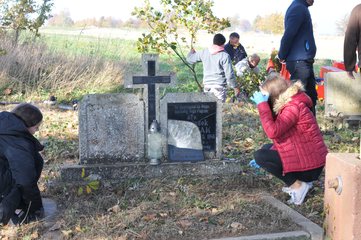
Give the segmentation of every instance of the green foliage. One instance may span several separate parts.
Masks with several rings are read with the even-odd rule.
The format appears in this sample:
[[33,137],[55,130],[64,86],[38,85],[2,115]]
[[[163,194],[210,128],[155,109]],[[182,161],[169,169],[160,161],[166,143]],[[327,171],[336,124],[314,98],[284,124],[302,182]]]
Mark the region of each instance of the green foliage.
[[263,17],[259,16],[256,17],[253,24],[253,28],[258,31],[261,31],[266,33],[279,34],[283,33],[284,29],[284,15],[280,13],[273,13]]
[[[183,1],[175,0],[160,0],[162,10],[157,10],[151,5],[149,0],[144,0],[144,6],[135,8],[132,14],[141,20],[148,23],[151,32],[147,34],[144,33],[138,40],[137,46],[139,51],[143,53],[154,51],[158,53],[165,53],[170,54],[171,52],[175,53],[190,70],[200,90],[202,89],[201,85],[199,84],[195,70],[195,66],[187,63],[183,48],[184,44],[188,49],[192,49],[197,40],[197,33],[201,30],[207,30],[210,34],[230,26],[228,19],[218,18],[213,14],[212,7],[214,3],[210,0],[187,0]],[[180,29],[185,30],[185,34],[180,35]]]
[[282,67],[282,63],[279,60],[277,56],[278,56],[278,50],[273,50],[270,57],[272,62],[273,62],[274,66],[274,70],[277,72],[280,72]]
[[15,36],[14,43],[17,43],[19,36],[21,31],[25,30],[29,30],[35,33],[35,37],[39,35],[38,33],[39,29],[50,16],[49,14],[53,5],[52,0],[43,0],[43,2],[39,7],[34,0],[3,0],[2,6],[0,14],[2,15],[1,21],[1,25],[9,28],[15,31]]
[[98,190],[100,185],[100,181],[95,179],[91,179],[90,176],[86,176],[84,167],[83,169],[82,167],[81,178],[85,181],[85,185],[79,187],[77,193],[79,196],[85,193],[88,194],[89,194],[93,191],[94,191]]
[[49,19],[51,17],[50,13],[53,6],[54,5],[53,0],[43,0],[43,2],[41,6],[37,9],[38,14],[37,18],[33,21],[32,25],[32,29],[34,32],[36,37],[40,36],[39,31],[40,27],[41,27],[44,25],[45,21]]
[[[247,97],[251,96],[254,92],[259,90],[259,88],[260,84],[264,81],[267,74],[266,71],[261,71],[257,74],[252,71],[245,71],[242,76],[237,76],[236,79],[239,87],[240,85],[240,90],[242,94],[246,95]],[[228,91],[228,97],[232,99],[233,97],[234,99],[234,92],[235,91],[232,90]]]

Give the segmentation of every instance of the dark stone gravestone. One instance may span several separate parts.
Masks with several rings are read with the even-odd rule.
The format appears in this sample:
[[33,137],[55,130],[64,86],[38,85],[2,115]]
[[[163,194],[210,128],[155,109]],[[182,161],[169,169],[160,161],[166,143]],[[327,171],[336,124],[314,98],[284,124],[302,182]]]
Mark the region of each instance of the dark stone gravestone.
[[[164,137],[168,139],[168,143],[164,147],[164,152],[168,158],[169,161],[197,161],[209,159],[218,159],[221,157],[222,135],[222,118],[221,114],[222,110],[222,103],[217,100],[218,99],[211,94],[199,93],[172,93],[166,95],[161,101],[161,121],[163,126],[162,131]],[[194,134],[187,147],[174,146],[174,142],[169,140],[172,135],[172,131],[169,130],[174,128],[174,120],[178,120],[176,124],[182,124],[183,121],[192,123],[199,132],[201,145],[201,150],[197,145],[198,140],[194,137],[198,134]],[[190,130],[188,131],[183,128],[184,135],[182,136],[177,135],[179,140],[175,142],[184,142],[190,134],[188,133],[197,131],[195,130]],[[198,153],[200,149],[202,154]]]

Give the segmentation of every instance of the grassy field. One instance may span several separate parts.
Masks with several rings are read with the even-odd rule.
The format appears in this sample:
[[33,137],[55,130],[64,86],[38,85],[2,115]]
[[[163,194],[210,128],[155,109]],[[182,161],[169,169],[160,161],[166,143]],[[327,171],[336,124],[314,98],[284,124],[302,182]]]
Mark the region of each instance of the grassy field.
[[[75,99],[81,99],[85,94],[130,91],[123,88],[124,78],[141,71],[140,55],[136,50],[135,42],[131,40],[107,39],[93,37],[58,35],[44,35],[37,43],[32,44],[25,41],[13,50],[7,38],[2,39],[1,48],[6,50],[6,54],[0,57],[1,70],[0,77],[1,101],[37,101],[45,116],[44,122],[37,136],[46,147],[43,155],[46,162],[40,184],[43,196],[55,199],[59,204],[59,215],[53,225],[49,226],[41,221],[18,228],[5,227],[0,229],[0,239],[48,239],[52,238],[67,239],[192,239],[192,236],[208,237],[245,235],[255,233],[270,223],[268,219],[279,219],[279,213],[265,212],[266,206],[260,206],[256,199],[260,194],[269,193],[284,201],[288,197],[280,192],[282,183],[266,174],[258,175],[246,165],[253,157],[253,152],[268,141],[260,125],[256,108],[250,103],[228,103],[223,106],[223,155],[228,158],[244,159],[240,167],[240,175],[221,178],[199,179],[159,179],[155,180],[135,179],[128,182],[112,185],[101,183],[100,188],[88,194],[79,194],[79,186],[59,186],[55,187],[51,184],[58,179],[60,166],[65,163],[76,163],[78,159],[78,118],[77,111],[66,111],[40,103],[53,95],[63,102],[69,102]],[[350,129],[340,123],[328,120],[323,117],[323,106],[321,102],[318,106],[318,121],[329,149],[333,152],[358,152],[360,129]],[[179,85],[164,91],[196,91],[197,88],[189,73],[177,58],[161,55],[160,60],[160,72],[176,72]],[[294,208],[322,226],[323,218],[323,177],[315,185],[304,205]],[[268,231],[288,229],[286,222],[280,220]],[[316,60],[315,73],[323,65],[328,65],[332,62],[328,59]],[[261,68],[265,67],[267,54],[262,54]],[[1,106],[1,110],[10,110],[14,105]],[[201,80],[202,69],[200,65],[197,70]]]

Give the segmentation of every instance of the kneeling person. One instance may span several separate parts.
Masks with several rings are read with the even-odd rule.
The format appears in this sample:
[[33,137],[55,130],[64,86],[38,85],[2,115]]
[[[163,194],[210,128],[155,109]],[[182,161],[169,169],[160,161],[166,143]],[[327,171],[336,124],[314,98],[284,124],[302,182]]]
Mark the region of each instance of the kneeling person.
[[[0,113],[0,224],[6,225],[10,219],[16,224],[25,223],[42,218],[44,214],[42,201],[39,189],[37,183],[40,177],[43,166],[43,160],[39,152],[44,148],[33,135],[38,130],[43,118],[41,111],[36,107],[30,104],[20,104],[10,112],[5,111]],[[17,214],[14,212],[18,209],[22,210]]]
[[257,104],[263,129],[267,135],[273,142],[273,144],[266,144],[260,150],[256,151],[254,155],[256,163],[270,173],[285,182],[287,186],[281,189],[292,197],[288,202],[298,205],[302,204],[307,193],[312,186],[312,182],[318,179],[324,167],[328,151],[323,139],[321,132],[311,109],[313,105],[311,98],[305,93],[302,83],[299,81],[295,83],[286,80],[276,73],[272,73],[260,87],[261,92],[256,92],[251,99]]

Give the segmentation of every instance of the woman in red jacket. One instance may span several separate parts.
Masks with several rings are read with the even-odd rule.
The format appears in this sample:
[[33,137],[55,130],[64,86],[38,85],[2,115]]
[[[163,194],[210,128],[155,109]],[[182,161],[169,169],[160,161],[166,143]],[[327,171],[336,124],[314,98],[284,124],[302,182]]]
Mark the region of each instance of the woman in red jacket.
[[267,135],[274,143],[265,145],[261,149],[255,152],[255,160],[257,164],[286,183],[289,186],[281,189],[292,197],[288,202],[298,205],[302,204],[307,193],[312,186],[312,181],[317,180],[321,173],[325,164],[326,156],[328,151],[315,118],[310,109],[312,108],[312,100],[305,94],[301,82],[293,83],[284,79],[278,74],[274,73],[269,76],[260,88],[261,92],[256,92],[251,99],[257,104],[263,128]]

